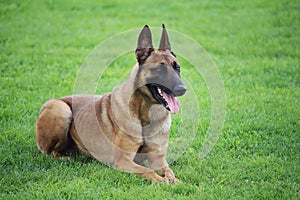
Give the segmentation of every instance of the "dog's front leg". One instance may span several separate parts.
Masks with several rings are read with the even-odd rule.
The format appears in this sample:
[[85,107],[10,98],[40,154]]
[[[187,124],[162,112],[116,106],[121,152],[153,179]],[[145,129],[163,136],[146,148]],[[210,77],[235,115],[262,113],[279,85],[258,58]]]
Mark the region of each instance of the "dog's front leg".
[[114,167],[119,170],[123,171],[137,174],[145,178],[154,182],[163,182],[168,183],[167,179],[160,176],[152,169],[144,167],[135,163],[134,160],[136,154],[138,150],[141,145],[137,138],[134,138],[127,135],[123,133],[124,134],[118,134],[114,141],[115,146],[114,149]]
[[156,170],[158,174],[165,178],[168,182],[169,183],[175,184],[179,183],[179,179],[176,178],[172,170],[168,165],[167,161],[166,160],[166,156],[165,152],[153,152],[153,153],[149,155],[148,161],[149,163],[149,167]]

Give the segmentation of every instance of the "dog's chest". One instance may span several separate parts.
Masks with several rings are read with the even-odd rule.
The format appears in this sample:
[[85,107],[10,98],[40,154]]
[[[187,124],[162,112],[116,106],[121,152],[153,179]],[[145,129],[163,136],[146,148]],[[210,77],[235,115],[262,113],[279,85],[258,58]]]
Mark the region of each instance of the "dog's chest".
[[171,118],[169,112],[164,108],[160,105],[153,105],[150,110],[149,113],[150,123],[147,125],[143,127],[143,134],[142,132],[143,138],[144,140],[155,139],[156,137],[160,137],[163,135],[164,137],[168,137],[171,125]]

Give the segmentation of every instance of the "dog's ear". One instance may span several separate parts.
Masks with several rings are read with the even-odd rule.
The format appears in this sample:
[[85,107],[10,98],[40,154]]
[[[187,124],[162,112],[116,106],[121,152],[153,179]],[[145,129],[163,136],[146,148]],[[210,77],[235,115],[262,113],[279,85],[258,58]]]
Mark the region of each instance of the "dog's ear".
[[138,38],[137,47],[135,52],[137,60],[139,64],[143,64],[145,60],[149,57],[151,53],[154,49],[153,49],[151,32],[148,26],[149,25],[145,25],[140,34]]
[[163,28],[160,42],[159,49],[160,50],[167,50],[171,51],[171,47],[168,36],[166,29],[164,24],[162,24],[162,28]]

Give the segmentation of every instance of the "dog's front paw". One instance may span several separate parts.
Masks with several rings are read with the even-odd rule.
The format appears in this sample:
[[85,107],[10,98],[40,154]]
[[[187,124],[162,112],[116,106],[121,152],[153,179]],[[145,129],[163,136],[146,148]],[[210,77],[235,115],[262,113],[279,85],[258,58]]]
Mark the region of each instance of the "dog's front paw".
[[166,183],[167,182],[169,184],[174,184],[175,185],[179,183],[181,181],[178,179],[173,175],[169,176],[168,175],[164,177]]
[[160,183],[169,183],[169,181],[164,177],[159,176],[156,172],[152,171],[154,172],[148,172],[141,174],[140,174],[143,178],[153,181],[151,182]]
[[179,183],[180,182],[179,179],[176,178],[173,172],[170,168],[169,168],[165,170],[164,178],[166,179],[169,184],[173,184],[175,185]]

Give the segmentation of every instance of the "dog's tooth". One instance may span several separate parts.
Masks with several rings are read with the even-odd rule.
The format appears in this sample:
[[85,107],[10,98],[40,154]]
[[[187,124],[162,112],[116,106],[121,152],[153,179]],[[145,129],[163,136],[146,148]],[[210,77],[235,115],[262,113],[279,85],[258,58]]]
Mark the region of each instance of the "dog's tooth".
[[158,91],[161,96],[162,94],[162,92],[160,88],[158,88]]

